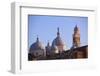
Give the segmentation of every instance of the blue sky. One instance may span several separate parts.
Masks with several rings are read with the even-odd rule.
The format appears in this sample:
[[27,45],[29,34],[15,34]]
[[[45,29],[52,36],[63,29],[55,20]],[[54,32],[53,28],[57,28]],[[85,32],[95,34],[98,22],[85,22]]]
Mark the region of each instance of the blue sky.
[[51,45],[52,43],[52,41],[56,38],[57,34],[57,28],[58,26],[60,30],[60,34],[62,39],[65,43],[68,48],[70,48],[72,45],[72,36],[74,28],[76,25],[78,26],[80,30],[81,40],[81,45],[85,45],[88,44],[88,17],[84,17],[70,16],[50,16],[34,15],[29,15],[28,18],[28,37],[29,35],[28,40],[29,46],[30,48],[30,45],[36,41],[37,36],[38,34],[39,40],[44,44],[42,45],[46,46],[48,41],[49,41]]

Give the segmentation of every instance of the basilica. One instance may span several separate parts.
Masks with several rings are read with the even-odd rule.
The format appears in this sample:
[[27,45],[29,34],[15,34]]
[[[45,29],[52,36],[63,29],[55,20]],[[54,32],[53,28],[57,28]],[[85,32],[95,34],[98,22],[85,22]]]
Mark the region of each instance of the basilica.
[[30,46],[28,54],[28,59],[29,61],[36,60],[46,60],[61,59],[75,59],[84,58],[88,58],[88,45],[81,46],[80,43],[80,31],[77,25],[74,27],[74,32],[72,36],[73,42],[72,47],[69,48],[71,49],[67,49],[67,47],[64,43],[64,42],[61,37],[60,34],[59,28],[57,28],[57,35],[55,39],[53,40],[51,45],[50,45],[49,41],[45,47],[41,42],[37,36],[36,42],[35,42]]

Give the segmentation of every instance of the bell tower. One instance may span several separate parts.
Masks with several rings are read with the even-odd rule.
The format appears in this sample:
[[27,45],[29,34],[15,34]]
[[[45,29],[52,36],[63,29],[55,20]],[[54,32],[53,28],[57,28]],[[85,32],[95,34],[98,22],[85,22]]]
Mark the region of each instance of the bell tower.
[[80,31],[78,27],[77,28],[77,24],[74,29],[73,40],[73,47],[79,47],[80,45]]

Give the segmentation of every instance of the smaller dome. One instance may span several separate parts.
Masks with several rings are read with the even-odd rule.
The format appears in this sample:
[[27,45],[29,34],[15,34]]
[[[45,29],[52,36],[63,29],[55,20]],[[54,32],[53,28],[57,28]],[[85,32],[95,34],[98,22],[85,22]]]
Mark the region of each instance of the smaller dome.
[[67,46],[65,44],[64,47],[64,51],[68,50]]
[[51,50],[51,45],[50,47],[49,41],[46,47],[46,50]]
[[47,47],[50,47],[50,43],[48,41]]
[[40,42],[38,37],[37,36],[37,41],[31,45],[30,50],[30,51],[39,50],[43,50],[44,48],[41,42]]

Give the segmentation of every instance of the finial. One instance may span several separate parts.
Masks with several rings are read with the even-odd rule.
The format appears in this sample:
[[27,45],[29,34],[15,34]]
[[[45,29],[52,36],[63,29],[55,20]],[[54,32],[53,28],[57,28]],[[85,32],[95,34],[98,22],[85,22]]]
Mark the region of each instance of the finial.
[[57,29],[59,33],[59,26]]
[[39,41],[38,34],[37,36],[37,43]]
[[59,26],[57,29],[57,35],[59,36],[60,35],[59,30]]

